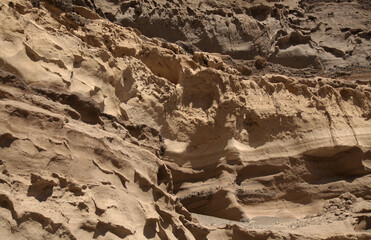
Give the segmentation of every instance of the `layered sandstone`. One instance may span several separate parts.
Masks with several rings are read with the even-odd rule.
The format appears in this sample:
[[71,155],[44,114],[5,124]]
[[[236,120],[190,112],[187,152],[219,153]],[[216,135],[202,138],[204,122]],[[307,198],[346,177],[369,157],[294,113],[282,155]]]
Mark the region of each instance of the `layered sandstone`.
[[[366,17],[351,23],[363,30],[355,31],[337,26],[332,35],[320,25],[316,31],[301,24],[313,25],[328,13],[314,17],[306,12],[310,6],[323,6],[312,1],[287,1],[291,4],[271,1],[262,5],[236,1],[247,8],[243,12],[225,7],[228,1],[185,2],[165,1],[151,11],[154,1],[6,1],[0,4],[0,123],[0,212],[1,238],[10,239],[281,239],[370,239],[371,214],[371,91],[368,53],[371,45],[367,28],[370,23],[368,2],[335,3],[334,13],[350,6],[355,8]],[[262,41],[234,37],[228,44],[218,26],[240,15],[251,28],[231,32],[238,34],[245,32],[256,37],[265,31],[268,35],[283,28],[280,37],[263,37]],[[200,19],[204,33],[196,34],[195,29],[174,23],[185,37],[180,43],[176,34],[161,26],[175,16],[191,21],[194,11],[196,19]],[[208,48],[208,32],[214,26],[221,49]],[[296,65],[287,65],[291,60],[277,57],[299,48],[300,57],[292,60]],[[347,70],[348,76],[334,78],[331,68]],[[309,65],[301,58],[317,49]],[[258,55],[266,56],[267,60],[248,61]],[[348,46],[339,36],[348,32]],[[297,25],[310,32],[305,35],[297,29]],[[211,17],[197,17],[209,11]],[[119,8],[114,18],[108,14]],[[240,53],[231,50],[231,46],[241,49]],[[197,46],[197,41],[207,41],[202,45]],[[238,60],[239,54],[249,57]],[[258,41],[262,48],[251,44]],[[159,15],[156,9],[166,9]],[[339,58],[339,49],[344,52]],[[345,53],[352,48],[352,54]]]
[[86,0],[85,5],[113,22],[123,25],[137,28],[147,36],[162,38],[172,42],[176,42],[190,52],[199,51],[216,52],[229,55],[237,59],[249,60],[258,55],[265,57],[272,63],[295,68],[311,67],[316,69],[325,68],[331,71],[338,71],[349,68],[369,68],[371,46],[369,41],[371,36],[370,27],[371,21],[369,12],[371,4],[367,1],[329,0],[325,1],[313,0],[258,0],[212,1],[208,0],[196,1],[192,0],[154,1],[147,0],[133,1],[115,1],[97,0],[88,5]]

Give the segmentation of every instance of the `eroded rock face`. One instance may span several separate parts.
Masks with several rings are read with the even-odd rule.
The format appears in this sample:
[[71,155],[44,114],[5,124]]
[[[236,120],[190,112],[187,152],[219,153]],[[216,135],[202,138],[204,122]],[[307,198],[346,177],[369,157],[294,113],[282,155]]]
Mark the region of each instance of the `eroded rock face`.
[[[327,19],[329,6],[320,14],[316,14],[325,3],[335,7],[334,13],[348,7],[359,9],[359,14],[369,13],[369,9],[363,1],[342,3],[311,1],[269,1],[264,4],[220,1],[191,2],[105,1],[4,1],[0,6],[0,122],[0,238],[9,239],[238,239],[370,239],[371,163],[371,85],[367,74],[356,75],[351,70],[348,77],[338,78],[300,74],[289,68],[279,67],[289,75],[272,72],[272,63],[299,68],[339,64],[348,67],[368,52],[367,30],[334,29],[333,38],[349,32],[348,39],[366,36],[358,45],[363,50],[353,56],[335,47],[318,45],[322,38],[331,36],[323,33],[322,23],[314,30],[308,27]],[[198,51],[191,54],[178,45],[147,36],[162,37],[181,45],[188,44],[191,48],[228,54],[234,57],[264,55],[269,60],[259,59],[252,65],[221,54]],[[239,16],[250,31],[236,30],[231,33],[254,32],[250,38],[232,38],[227,45],[222,33],[234,27]],[[352,22],[361,29],[368,24],[369,14],[362,20]],[[220,48],[208,42],[211,28]],[[269,35],[276,31],[279,37],[254,38],[265,31]],[[113,22],[136,27],[141,30],[119,26]],[[169,23],[170,13],[178,22]],[[230,28],[220,30],[220,26],[227,23]],[[193,20],[199,27],[188,27]],[[241,51],[231,51],[231,46],[238,47]],[[157,27],[169,24],[160,31]],[[369,63],[359,60],[361,66]],[[183,28],[180,21],[186,19]],[[322,49],[328,53],[315,52]],[[109,13],[118,8],[116,14]]]
[[216,52],[229,55],[235,58],[249,60],[258,55],[267,58],[270,62],[293,68],[303,68],[312,67],[317,69],[326,68],[335,68],[339,69],[357,65],[366,68],[370,68],[369,53],[371,51],[369,26],[371,21],[369,13],[370,5],[365,1],[337,1],[333,0],[325,1],[298,0],[280,1],[253,0],[249,1],[181,1],[150,1],[146,0],[134,1],[115,1],[95,0],[95,10],[111,21],[121,25],[138,28],[144,35],[162,38],[172,42],[176,42],[185,48],[188,52],[199,51]]

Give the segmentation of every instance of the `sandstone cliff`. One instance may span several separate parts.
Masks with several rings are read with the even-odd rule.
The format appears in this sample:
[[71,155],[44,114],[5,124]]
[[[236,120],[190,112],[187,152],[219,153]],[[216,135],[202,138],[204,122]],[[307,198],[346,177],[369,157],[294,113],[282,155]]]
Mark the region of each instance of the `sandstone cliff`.
[[[0,213],[0,239],[367,239],[371,238],[371,159],[370,4],[366,1],[116,1],[4,0],[0,5]],[[358,13],[349,13],[344,9],[354,9]]]

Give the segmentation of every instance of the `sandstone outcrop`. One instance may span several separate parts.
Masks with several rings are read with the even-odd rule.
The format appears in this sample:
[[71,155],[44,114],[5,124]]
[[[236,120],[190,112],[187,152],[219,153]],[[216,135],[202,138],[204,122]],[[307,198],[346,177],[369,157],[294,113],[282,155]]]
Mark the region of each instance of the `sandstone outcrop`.
[[369,26],[371,22],[369,11],[371,5],[366,1],[349,0],[344,1],[332,0],[325,1],[309,0],[276,0],[268,1],[264,0],[234,1],[195,1],[191,0],[157,1],[142,0],[138,1],[113,1],[97,0],[92,4],[88,5],[102,16],[117,24],[138,28],[144,35],[161,38],[177,43],[182,46],[189,52],[199,51],[216,52],[229,55],[237,59],[252,60],[257,55],[267,58],[270,62],[290,67],[299,68],[334,69],[338,70],[349,67],[370,68],[369,52],[371,51]]
[[[368,33],[370,7],[367,2],[302,1],[237,1],[233,4],[228,1],[139,1],[111,1],[4,0],[0,7],[0,179],[0,239],[370,239],[371,233],[371,89],[368,54],[371,44]],[[348,7],[356,8],[364,18],[353,22],[359,29],[348,28],[344,19],[330,31],[325,25]],[[340,77],[333,73],[333,69],[346,71],[347,75]],[[242,28],[232,32],[240,37],[224,35],[232,28]],[[334,17],[328,18],[330,9]]]

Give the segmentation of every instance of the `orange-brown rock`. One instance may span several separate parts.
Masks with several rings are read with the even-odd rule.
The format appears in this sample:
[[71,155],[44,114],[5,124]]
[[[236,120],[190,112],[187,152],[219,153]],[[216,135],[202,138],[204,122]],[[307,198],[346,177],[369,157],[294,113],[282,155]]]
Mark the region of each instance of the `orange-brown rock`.
[[[0,6],[0,160],[0,239],[369,239],[371,235],[371,84],[367,70],[357,73],[350,68],[347,76],[336,77],[328,72],[292,69],[280,66],[281,74],[272,69],[275,61],[282,63],[280,58],[295,53],[311,54],[317,38],[328,37],[319,30],[313,32],[310,39],[298,32],[291,32],[274,42],[280,48],[275,58],[259,59],[263,63],[259,70],[226,51],[210,52],[196,51],[191,54],[177,44],[154,38],[147,32],[114,24],[125,13],[145,14],[144,7],[155,2],[129,1],[48,1],[4,0]],[[267,5],[249,5],[248,12],[254,16],[255,24],[274,19],[273,7],[287,9],[283,3],[268,1]],[[300,10],[322,5],[316,1],[295,1],[305,3],[300,9],[292,10],[295,5],[287,7],[288,14],[301,19],[314,18]],[[227,18],[228,11],[206,0],[210,14]],[[337,12],[347,6],[360,7],[360,15],[370,11],[366,2],[337,4]],[[365,31],[342,30],[353,34],[350,38],[365,34],[361,44],[366,50],[371,45]],[[191,0],[175,9],[176,1],[169,1],[166,13],[196,4]],[[103,9],[117,7],[122,10],[114,19]],[[339,55],[341,51],[321,45],[329,53]],[[192,32],[184,30],[186,43],[195,44],[189,38]],[[138,22],[150,30],[160,32],[156,26]],[[352,61],[350,56],[341,60],[348,68]],[[355,60],[367,52],[355,54]],[[299,58],[294,64],[306,64]],[[320,58],[316,64],[322,64],[324,58]],[[197,12],[190,7],[187,13]],[[165,21],[166,17],[156,16]]]

